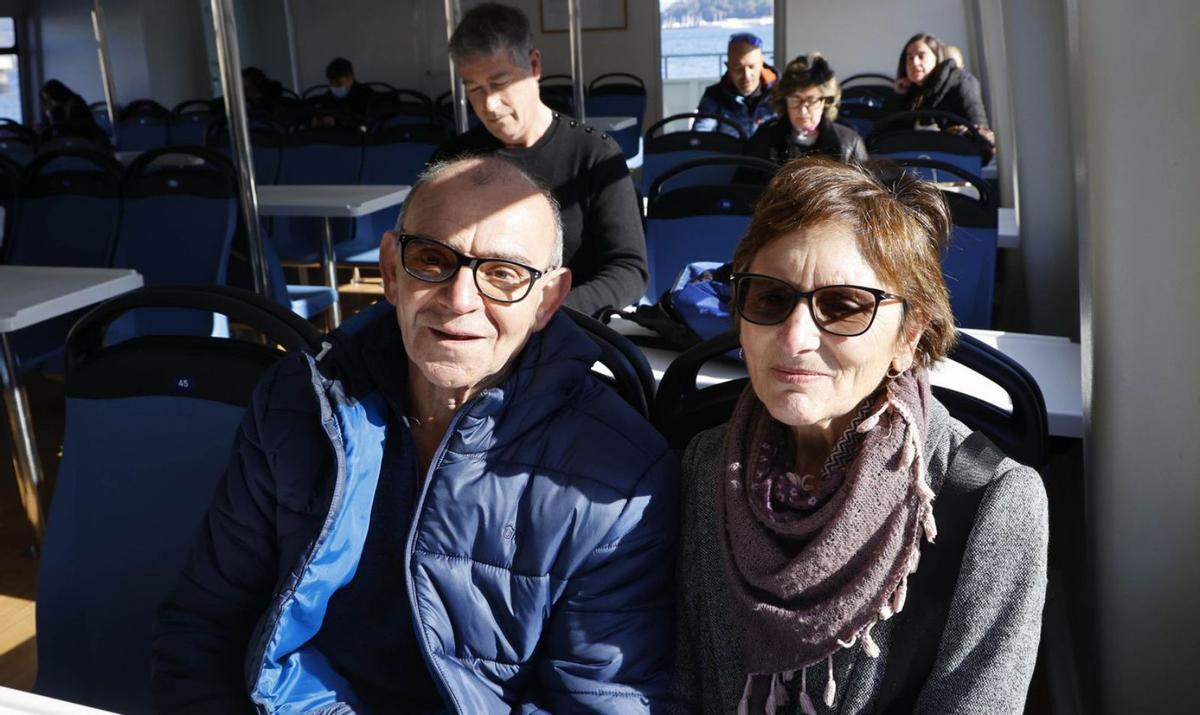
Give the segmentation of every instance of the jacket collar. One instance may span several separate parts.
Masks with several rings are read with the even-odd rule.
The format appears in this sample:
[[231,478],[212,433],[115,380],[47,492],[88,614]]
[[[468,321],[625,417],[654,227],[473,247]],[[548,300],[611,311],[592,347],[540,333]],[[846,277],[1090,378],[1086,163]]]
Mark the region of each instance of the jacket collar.
[[[488,433],[520,434],[526,428],[564,405],[583,384],[599,354],[599,349],[562,311],[552,317],[546,328],[532,335],[518,356],[510,374],[500,385],[482,391],[463,406],[467,413],[460,416],[460,427],[472,427],[475,431],[486,426]],[[325,339],[333,346],[319,363],[322,374],[342,381],[349,397],[360,399],[372,393],[380,392],[397,415],[407,412],[407,356],[393,306],[381,299],[346,322]]]

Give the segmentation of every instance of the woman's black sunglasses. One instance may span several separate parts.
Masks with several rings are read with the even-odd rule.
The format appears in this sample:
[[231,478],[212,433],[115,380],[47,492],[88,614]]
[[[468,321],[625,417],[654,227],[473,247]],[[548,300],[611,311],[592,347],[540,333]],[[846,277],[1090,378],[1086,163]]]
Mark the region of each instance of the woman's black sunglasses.
[[848,337],[860,335],[869,330],[876,316],[879,304],[885,300],[904,300],[900,297],[877,288],[851,285],[835,285],[825,286],[809,291],[800,291],[781,279],[754,273],[735,273],[732,275],[735,304],[738,315],[749,322],[761,325],[774,325],[784,322],[802,299],[807,299],[810,314],[815,324],[823,331],[833,335]]

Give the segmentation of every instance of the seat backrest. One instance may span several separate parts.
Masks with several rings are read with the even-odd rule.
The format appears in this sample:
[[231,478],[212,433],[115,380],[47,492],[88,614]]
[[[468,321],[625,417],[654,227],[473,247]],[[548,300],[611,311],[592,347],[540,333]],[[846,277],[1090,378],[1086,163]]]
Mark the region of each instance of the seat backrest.
[[22,184],[23,167],[16,162],[0,154],[0,210],[4,211],[0,217],[0,263],[4,263],[5,253],[5,244],[9,240],[14,222],[15,212]]
[[169,143],[177,145],[204,145],[207,139],[209,124],[221,116],[220,112],[214,109],[213,102],[209,100],[188,100],[178,104],[172,109],[169,121]]
[[774,163],[753,157],[716,156],[697,159],[679,164],[656,179],[647,196],[647,211],[645,226],[648,265],[650,276],[645,297],[648,302],[655,302],[685,266],[696,261],[726,262],[732,259],[733,250],[749,225],[754,206],[777,167]]
[[122,151],[145,150],[162,147],[169,143],[169,131],[170,111],[153,100],[137,100],[122,108],[117,117],[117,148]]
[[105,267],[110,265],[120,214],[120,185],[123,168],[108,154],[84,150],[61,150],[41,154],[26,168],[11,238],[7,243],[6,262],[17,265],[41,265]]
[[[990,146],[968,119],[951,113],[935,110],[921,110],[892,114],[875,121],[866,143],[870,155],[891,158],[919,158],[945,162],[977,176],[981,173],[984,154]],[[918,122],[935,124],[939,127],[966,127],[964,133],[956,133],[915,128]]]
[[[234,168],[228,159],[213,150],[197,146],[159,149],[143,153],[126,170],[123,187],[123,213],[114,256],[114,265],[136,269],[148,286],[179,284],[224,284],[231,245],[238,218],[238,195]],[[210,335],[214,329],[214,315],[195,312],[157,309],[133,311],[112,328],[123,337],[146,334],[177,334]],[[194,165],[160,167],[155,163],[163,157],[194,159]]]
[[575,116],[575,108],[573,79],[570,75],[562,74],[542,75],[539,81],[539,88],[541,101],[555,111],[568,116]]
[[[285,185],[356,185],[360,183],[363,164],[365,133],[337,127],[304,129],[290,134],[283,150],[277,183]],[[271,236],[282,259],[286,261],[312,262],[318,259],[323,238],[322,220],[318,218],[300,217],[276,217],[271,223]],[[348,219],[332,219],[330,223],[335,244],[352,240],[355,235],[355,221]]]
[[[1012,411],[1008,412],[976,397],[939,386],[933,386],[934,393],[953,415],[971,428],[983,432],[1009,456],[1025,464],[1039,466],[1047,462],[1048,420],[1043,396],[1037,383],[1021,365],[1000,351],[964,333],[959,333],[958,342],[947,358],[992,381],[1004,390],[1012,402]],[[673,447],[683,449],[695,434],[728,421],[736,401],[749,382],[748,378],[726,381],[700,388],[696,381],[705,365],[714,360],[726,360],[724,356],[739,345],[736,333],[732,331],[697,345],[679,355],[665,370],[655,396],[654,423]]]
[[[683,162],[703,157],[727,155],[743,155],[745,138],[741,127],[731,120],[719,115],[693,112],[669,116],[653,124],[646,130],[644,142],[644,162],[642,168],[642,190],[645,195],[656,179],[669,169]],[[678,121],[687,121],[696,119],[711,119],[735,129],[739,136],[733,136],[717,131],[698,131],[688,130],[663,133],[669,124]]]
[[598,361],[609,373],[600,377],[648,421],[652,415],[655,387],[653,374],[644,354],[627,338],[592,317],[568,307],[562,307],[562,311],[574,321],[600,349],[601,355]]
[[[253,112],[248,117],[256,182],[264,184],[273,184],[278,182],[279,170],[285,138],[284,129],[273,121],[269,116],[261,112]],[[228,121],[222,117],[215,117],[209,122],[207,137],[205,144],[228,157],[232,156]]]
[[[66,418],[63,453],[39,567],[37,626],[39,635],[37,693],[126,714],[150,712],[151,633],[158,608],[176,583],[229,458],[236,429],[259,377],[287,350],[317,350],[318,331],[283,309],[242,290],[213,286],[142,288],[97,307],[75,326],[67,343]],[[218,312],[266,337],[265,343],[187,336],[153,336],[105,346],[104,328],[129,310],[155,307]]]
[[280,163],[278,183],[293,185],[334,184],[342,185],[359,183],[361,173],[365,135],[360,131],[338,127],[318,127],[294,130],[287,136]]
[[[951,164],[924,159],[899,158],[894,162],[905,171],[926,178],[933,175],[943,182],[954,182],[943,191],[953,223],[949,246],[942,258],[942,270],[950,294],[951,306],[959,327],[990,328],[992,324],[993,304],[998,244],[998,212],[996,198],[988,182]],[[974,190],[975,196],[965,193],[964,189]]]
[[[429,125],[386,125],[377,128],[369,134],[369,142],[365,148],[361,183],[367,185],[413,185],[437,148],[450,134],[444,127]],[[394,229],[401,206],[397,205],[356,218],[354,245],[338,246],[338,255],[353,255],[376,247],[384,231]],[[380,122],[388,121],[386,116]]]

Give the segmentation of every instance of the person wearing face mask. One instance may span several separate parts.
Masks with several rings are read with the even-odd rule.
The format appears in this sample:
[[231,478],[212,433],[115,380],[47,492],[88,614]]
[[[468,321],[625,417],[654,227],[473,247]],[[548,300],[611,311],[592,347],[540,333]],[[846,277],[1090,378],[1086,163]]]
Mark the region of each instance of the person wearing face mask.
[[831,67],[821,54],[816,52],[797,58],[788,64],[781,78],[772,89],[770,100],[780,116],[761,126],[747,144],[745,154],[781,163],[810,154],[826,155],[846,163],[863,163],[869,158],[863,140],[852,128],[835,123],[841,96],[840,85]]
[[[761,38],[751,33],[739,33],[731,36],[728,44],[727,71],[721,81],[706,88],[696,111],[726,117],[737,123],[747,137],[753,135],[758,127],[775,116],[776,110],[767,99],[778,75],[774,68],[764,62]],[[698,119],[692,127],[697,131],[715,131],[735,135],[732,129],[711,119]]]
[[356,81],[352,63],[346,58],[336,57],[327,65],[325,73],[329,88],[326,94],[319,96],[315,104],[318,108],[336,110],[349,113],[361,118],[366,118],[371,103],[375,97],[375,93],[367,86]]
[[41,129],[42,138],[58,135],[65,135],[82,137],[104,144],[108,144],[108,136],[100,129],[84,99],[59,80],[51,79],[43,84],[40,95],[45,122]]
[[908,40],[899,56],[895,88],[902,96],[902,109],[906,111],[921,110],[935,110],[949,112],[966,118],[990,144],[994,144],[994,135],[990,128],[982,99],[979,81],[959,64],[947,57],[945,44],[932,34],[918,33]]

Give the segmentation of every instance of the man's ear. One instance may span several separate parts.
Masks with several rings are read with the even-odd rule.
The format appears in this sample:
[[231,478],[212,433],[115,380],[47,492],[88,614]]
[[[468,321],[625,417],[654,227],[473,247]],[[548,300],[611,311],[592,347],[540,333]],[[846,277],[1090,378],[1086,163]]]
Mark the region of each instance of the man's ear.
[[564,267],[557,269],[541,279],[542,283],[540,299],[536,314],[535,331],[540,331],[546,326],[553,315],[562,305],[570,291],[572,283],[572,277],[570,269]]
[[383,235],[380,244],[380,271],[383,281],[385,297],[395,307],[399,302],[399,287],[396,271],[399,267],[398,234],[387,230]]
[[539,49],[535,48],[530,51],[530,62],[531,72],[534,79],[540,80],[542,73],[542,57]]

